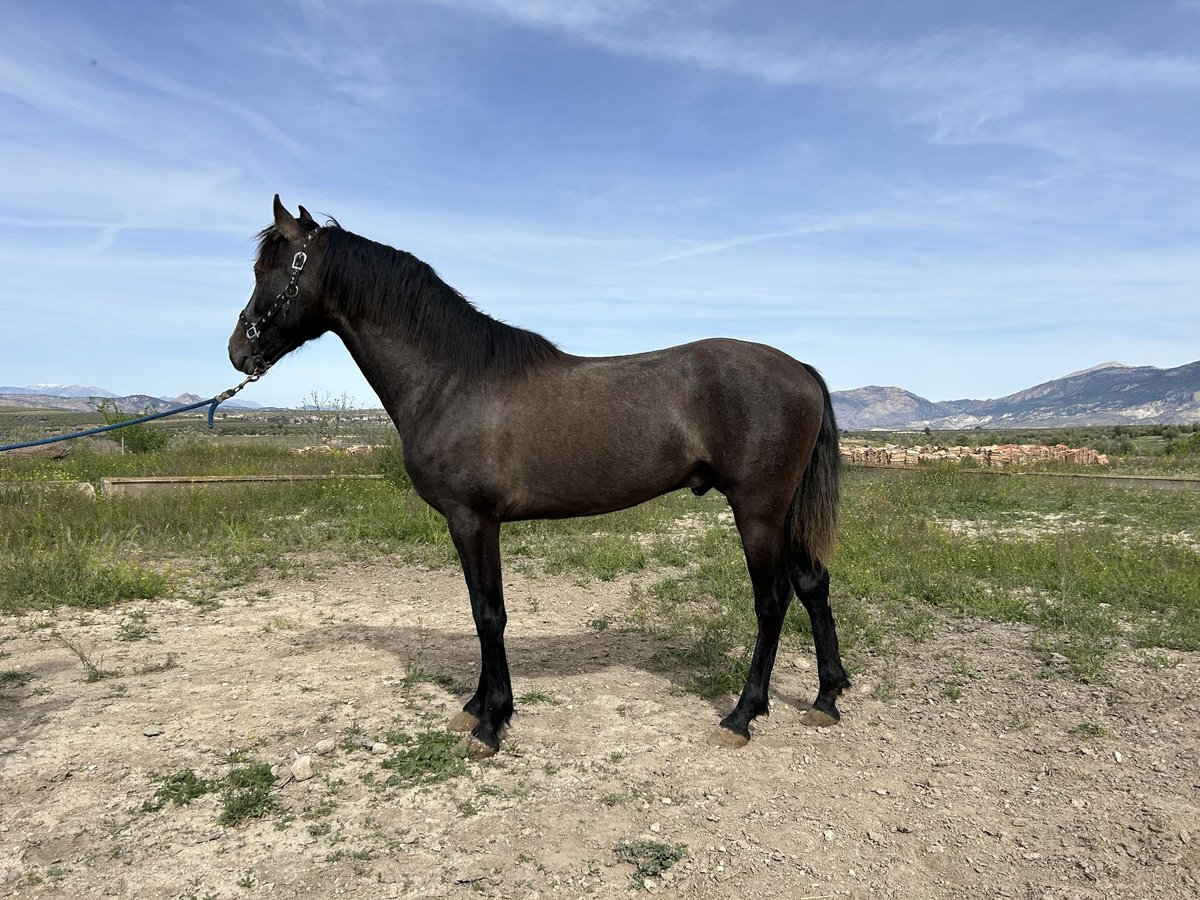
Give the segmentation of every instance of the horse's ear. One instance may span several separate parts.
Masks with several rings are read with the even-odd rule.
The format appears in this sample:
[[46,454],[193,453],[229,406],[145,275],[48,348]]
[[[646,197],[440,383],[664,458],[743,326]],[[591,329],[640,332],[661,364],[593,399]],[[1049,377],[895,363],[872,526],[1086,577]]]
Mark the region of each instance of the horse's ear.
[[278,194],[275,194],[273,206],[275,226],[279,233],[289,240],[301,240],[306,232],[302,226],[282,204]]
[[302,205],[298,206],[299,214],[299,222],[305,229],[310,231],[318,225],[315,220],[306,208]]

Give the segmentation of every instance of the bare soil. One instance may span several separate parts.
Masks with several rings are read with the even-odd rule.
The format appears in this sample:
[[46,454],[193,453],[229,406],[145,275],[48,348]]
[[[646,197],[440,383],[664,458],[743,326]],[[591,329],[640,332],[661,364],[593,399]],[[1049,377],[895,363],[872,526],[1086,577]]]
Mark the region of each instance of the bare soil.
[[[661,640],[620,627],[630,612],[630,582],[592,583],[514,572],[507,577],[510,663],[521,704],[500,754],[438,784],[387,786],[386,751],[364,745],[441,728],[458,709],[476,677],[477,646],[459,574],[383,564],[334,568],[320,578],[257,583],[226,592],[218,609],[206,611],[183,601],[147,603],[145,624],[125,610],[86,615],[66,610],[4,621],[0,670],[32,675],[9,683],[0,702],[0,895],[18,897],[487,897],[520,898],[625,896],[645,890],[678,897],[895,898],[1194,898],[1200,895],[1200,654],[1127,652],[1104,684],[1081,684],[1044,667],[1021,629],[982,622],[945,622],[930,641],[897,640],[892,652],[871,662],[841,703],[843,723],[832,729],[809,730],[799,721],[817,686],[810,647],[786,647],[775,672],[773,711],[743,750],[718,750],[705,740],[732,698],[715,705],[683,691],[689,673],[663,671]],[[208,779],[228,774],[230,749],[279,766],[278,813],[232,827],[221,826],[218,794],[145,812],[158,786],[151,776],[190,769]],[[614,849],[624,840],[686,855],[663,873],[635,882],[635,866]],[[82,663],[55,634],[75,642],[99,668],[123,674],[87,683]],[[315,775],[290,781],[289,764],[307,755]]]

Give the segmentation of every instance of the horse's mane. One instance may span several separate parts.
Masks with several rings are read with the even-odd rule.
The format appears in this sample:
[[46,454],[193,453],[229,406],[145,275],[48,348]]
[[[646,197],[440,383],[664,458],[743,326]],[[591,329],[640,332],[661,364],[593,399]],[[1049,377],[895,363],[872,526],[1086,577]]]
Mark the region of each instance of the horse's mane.
[[[321,231],[323,244],[319,291],[349,319],[367,318],[389,329],[396,329],[426,352],[464,374],[510,374],[561,356],[561,351],[544,336],[503,323],[478,310],[469,300],[442,280],[431,266],[409,253],[357,236],[332,222]],[[258,260],[269,269],[281,263],[279,257],[288,243],[273,225],[258,234]]]

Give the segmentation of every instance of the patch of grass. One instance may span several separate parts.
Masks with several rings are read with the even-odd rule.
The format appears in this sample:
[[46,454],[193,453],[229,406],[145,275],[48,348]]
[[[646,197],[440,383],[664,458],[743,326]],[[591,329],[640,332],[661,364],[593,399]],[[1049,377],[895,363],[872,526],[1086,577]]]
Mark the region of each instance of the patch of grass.
[[528,692],[516,698],[516,704],[529,706],[538,705],[548,705],[555,706],[562,705],[560,701],[547,692],[538,690]]
[[614,855],[617,861],[631,864],[636,868],[632,876],[633,885],[645,889],[645,879],[659,875],[683,859],[687,852],[687,846],[683,844],[672,844],[651,840],[618,841],[613,848]]
[[5,671],[0,671],[0,700],[8,699],[8,690],[22,687],[30,682],[34,676],[30,673],[17,670],[7,670]]
[[[63,605],[94,609],[106,608],[126,599],[148,599],[163,595],[168,589],[171,580],[168,574],[128,561],[119,550],[102,541],[89,547],[62,543],[27,546],[10,555],[0,546],[0,613],[14,613]],[[69,539],[69,528],[64,538]]]
[[1145,667],[1156,670],[1160,670],[1173,669],[1179,665],[1180,659],[1169,654],[1161,653],[1146,653],[1141,656],[1142,663]]
[[147,675],[156,674],[173,669],[178,667],[178,658],[176,653],[172,652],[168,652],[161,663],[153,664],[148,664],[139,667],[134,670],[135,675]]
[[427,731],[413,737],[396,735],[390,737],[393,743],[408,743],[409,745],[386,759],[381,765],[392,772],[387,781],[388,785],[432,784],[460,776],[468,771],[464,752],[457,747],[462,737],[453,733],[441,731]]
[[1088,741],[1108,736],[1109,732],[1105,727],[1089,722],[1084,722],[1074,726],[1069,730],[1069,734],[1081,741]]
[[148,626],[149,614],[143,609],[134,609],[128,613],[126,619],[119,624],[118,640],[129,642],[139,641],[149,639],[155,630]]
[[599,533],[586,536],[573,536],[571,540],[552,542],[545,549],[545,569],[551,574],[562,574],[569,571],[582,571],[603,581],[610,581],[620,575],[644,570],[650,562],[650,556],[645,548],[620,534]]
[[1029,729],[1032,724],[1032,718],[1028,712],[1021,710],[1017,710],[1012,713],[1008,726],[1008,731],[1023,731]]
[[149,777],[160,784],[152,800],[145,801],[141,809],[146,812],[159,811],[169,802],[177,806],[187,805],[193,800],[214,790],[218,786],[215,782],[198,777],[193,770],[188,769],[166,775],[154,773]]
[[606,613],[591,620],[587,623],[588,627],[597,632],[604,632],[612,625],[615,620],[613,616]]
[[262,818],[278,809],[278,799],[270,792],[275,779],[266,763],[258,762],[230,772],[222,784],[222,808],[218,821],[223,826],[232,827],[250,819]]
[[691,673],[685,689],[709,700],[741,692],[749,670],[749,655],[744,645],[734,643],[742,636],[718,621],[698,624],[695,643],[687,649],[666,651],[658,656],[660,664],[666,667],[683,669]]
[[17,686],[22,686],[30,681],[33,677],[31,673],[14,670],[0,672],[0,687]]

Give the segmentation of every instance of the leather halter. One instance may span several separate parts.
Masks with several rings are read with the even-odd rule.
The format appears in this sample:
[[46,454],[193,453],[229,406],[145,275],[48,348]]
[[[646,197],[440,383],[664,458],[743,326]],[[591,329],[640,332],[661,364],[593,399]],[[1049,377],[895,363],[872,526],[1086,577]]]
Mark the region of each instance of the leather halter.
[[288,310],[291,302],[298,294],[298,285],[300,276],[307,261],[307,248],[310,242],[322,229],[319,226],[306,235],[299,251],[295,253],[290,267],[291,273],[288,284],[276,296],[272,304],[265,313],[252,320],[247,315],[247,309],[239,312],[239,321],[250,346],[251,356],[255,363],[255,375],[261,375],[289,351],[284,350],[268,361],[262,353],[260,341],[264,327],[278,314]]

